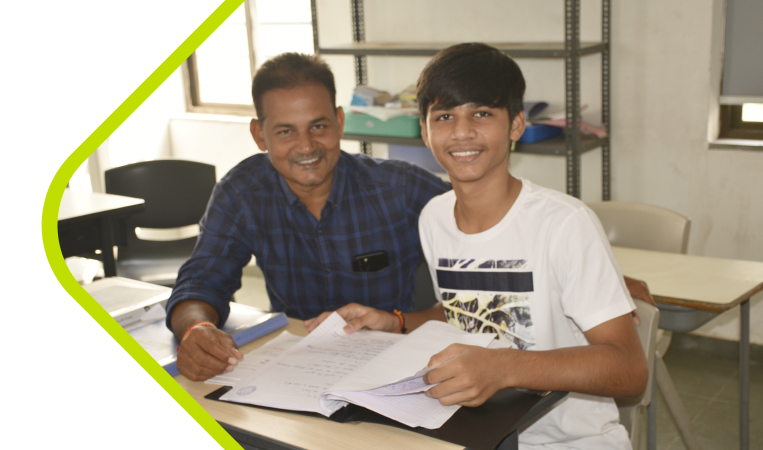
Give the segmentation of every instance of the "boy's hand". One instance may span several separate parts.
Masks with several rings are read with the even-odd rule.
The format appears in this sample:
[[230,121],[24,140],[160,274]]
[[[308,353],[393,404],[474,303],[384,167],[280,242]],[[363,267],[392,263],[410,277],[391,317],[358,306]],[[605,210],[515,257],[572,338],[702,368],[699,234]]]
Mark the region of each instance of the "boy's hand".
[[[399,329],[400,325],[399,319],[395,314],[362,305],[355,303],[351,303],[335,310],[347,323],[343,330],[347,333],[351,333],[364,328],[381,331],[397,333]],[[310,333],[321,324],[332,312],[324,312],[320,316],[305,321],[304,325]]]
[[436,367],[424,376],[424,381],[428,384],[439,384],[427,391],[425,395],[439,400],[441,404],[446,406],[456,404],[464,406],[475,407],[480,405],[490,398],[499,390],[505,387],[505,375],[500,368],[505,366],[495,359],[500,352],[480,347],[460,344],[454,344],[432,357],[427,367]]

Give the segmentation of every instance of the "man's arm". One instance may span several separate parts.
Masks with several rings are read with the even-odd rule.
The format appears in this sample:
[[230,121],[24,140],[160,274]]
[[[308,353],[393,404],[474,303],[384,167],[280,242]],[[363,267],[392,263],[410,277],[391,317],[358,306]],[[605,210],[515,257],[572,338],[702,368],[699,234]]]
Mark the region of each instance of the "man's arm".
[[526,351],[511,349],[488,349],[457,344],[432,357],[428,367],[436,367],[424,377],[428,384],[439,384],[428,391],[426,395],[439,399],[443,405],[459,404],[465,406],[479,406],[499,390],[508,387],[515,387],[543,391],[569,391],[609,397],[635,397],[641,394],[645,388],[648,376],[647,362],[630,315],[626,314],[602,323],[584,333],[591,345],[543,351]]
[[[335,311],[349,324],[344,328],[345,332],[350,333],[364,328],[373,330],[397,333],[400,328],[400,321],[397,315],[391,313],[355,303],[351,303],[340,308]],[[430,320],[436,320],[445,321],[445,316],[442,304],[439,303],[428,309],[420,312],[411,312],[403,313],[406,328],[408,332],[412,331]],[[320,316],[303,322],[309,333],[316,329],[332,312],[324,312]]]
[[[216,328],[219,323],[219,316],[216,310],[210,305],[204,302],[196,300],[186,300],[176,305],[172,311],[170,320],[173,333],[180,344],[178,350],[177,369],[185,376],[193,381],[203,381],[219,374],[232,371],[234,367],[243,356],[238,350],[237,346],[230,335]],[[216,327],[202,326],[193,326],[204,322],[209,322]]]

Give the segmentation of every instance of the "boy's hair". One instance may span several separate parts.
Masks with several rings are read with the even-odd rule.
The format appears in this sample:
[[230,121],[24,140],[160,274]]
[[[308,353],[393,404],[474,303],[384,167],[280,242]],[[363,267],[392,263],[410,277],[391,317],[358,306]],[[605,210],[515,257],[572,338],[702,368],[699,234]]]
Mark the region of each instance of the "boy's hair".
[[525,89],[525,82],[520,68],[511,58],[493,47],[480,43],[465,43],[452,46],[437,53],[423,70],[417,83],[417,98],[422,119],[426,120],[429,107],[434,104],[448,108],[470,103],[507,109],[511,120],[523,110],[522,102]]
[[328,65],[317,56],[291,52],[279,55],[263,63],[255,75],[252,84],[252,96],[257,116],[260,121],[265,119],[262,107],[262,97],[267,91],[275,89],[290,89],[313,83],[318,83],[323,85],[327,88],[332,100],[332,105],[336,110],[336,91],[334,77]]

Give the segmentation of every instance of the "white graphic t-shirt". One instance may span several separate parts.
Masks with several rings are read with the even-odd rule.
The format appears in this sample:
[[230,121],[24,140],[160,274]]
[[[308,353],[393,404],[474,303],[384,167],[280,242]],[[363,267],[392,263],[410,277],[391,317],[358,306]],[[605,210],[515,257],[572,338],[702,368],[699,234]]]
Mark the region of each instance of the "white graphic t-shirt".
[[[511,347],[523,350],[548,350],[589,344],[583,332],[635,309],[605,235],[595,214],[580,201],[567,195],[521,180],[522,188],[517,200],[505,217],[493,228],[479,234],[465,234],[458,229],[454,218],[455,193],[450,191],[432,199],[422,211],[419,222],[421,242],[438,298],[442,301],[449,324],[471,332],[494,332]],[[618,411],[612,399],[582,394],[572,393],[519,435],[520,447],[530,449],[535,445],[564,449],[629,449],[630,445],[626,431],[619,423]]]

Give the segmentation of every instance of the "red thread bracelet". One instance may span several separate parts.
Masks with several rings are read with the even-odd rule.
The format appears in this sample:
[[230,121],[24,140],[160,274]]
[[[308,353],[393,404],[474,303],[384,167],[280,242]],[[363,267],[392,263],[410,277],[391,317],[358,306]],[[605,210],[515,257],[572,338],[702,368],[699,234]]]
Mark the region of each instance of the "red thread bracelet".
[[181,340],[181,343],[186,339],[191,331],[195,328],[203,326],[203,327],[207,327],[216,328],[216,326],[212,323],[208,321],[203,321],[195,324],[189,327]]
[[405,319],[402,312],[396,309],[394,311],[393,309],[393,314],[397,316],[400,321],[400,327],[398,331],[398,334],[405,334],[407,330],[405,327]]

